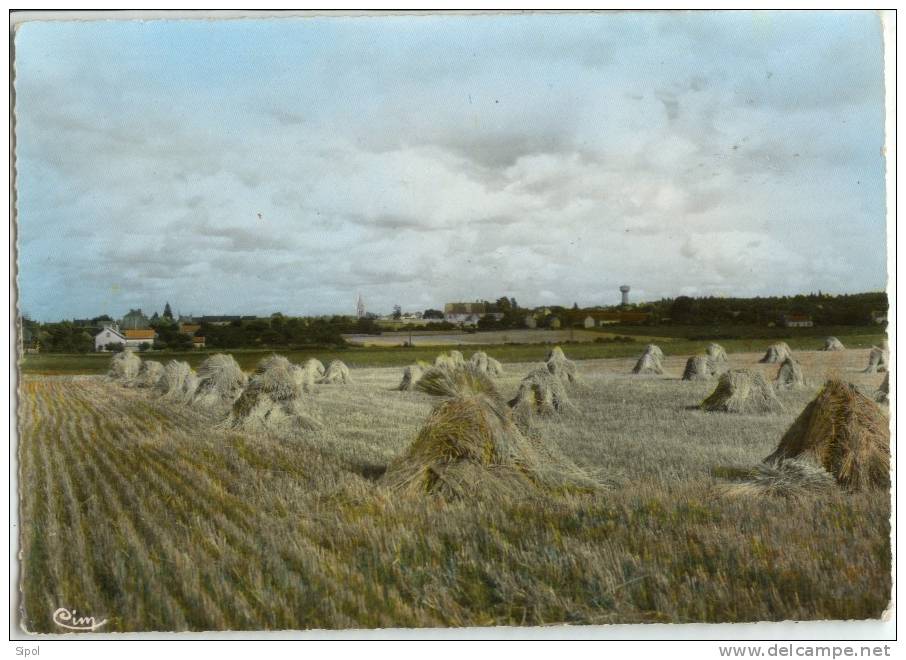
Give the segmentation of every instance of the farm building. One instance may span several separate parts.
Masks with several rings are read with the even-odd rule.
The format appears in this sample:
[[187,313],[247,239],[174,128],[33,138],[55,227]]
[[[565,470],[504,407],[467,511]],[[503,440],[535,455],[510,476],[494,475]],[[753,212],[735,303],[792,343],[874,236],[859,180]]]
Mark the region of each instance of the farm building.
[[192,340],[192,345],[194,349],[200,349],[205,347],[205,338],[202,336],[196,336],[196,334],[201,328],[201,324],[191,323],[179,323],[179,331],[181,334],[188,335]]
[[583,322],[584,327],[589,328],[619,324],[643,323],[651,317],[650,313],[625,310],[615,310],[611,311],[597,310],[590,310]]
[[783,326],[788,328],[793,327],[813,327],[814,324],[811,316],[803,314],[789,314],[783,316],[781,319]]
[[95,351],[101,352],[107,350],[107,345],[118,345],[122,347],[126,347],[126,337],[118,329],[114,324],[106,327],[97,334],[94,339]]
[[152,345],[157,337],[157,333],[152,329],[138,329],[132,330],[128,329],[123,331],[125,347],[130,348],[139,348],[144,344]]
[[136,309],[132,309],[124,316],[119,325],[119,327],[125,330],[145,329],[149,328],[150,321],[146,315],[142,312],[141,308]]
[[476,302],[472,303],[446,303],[444,309],[444,317],[447,322],[456,323],[474,324],[482,317],[487,315],[492,317],[496,320],[503,318],[503,314],[498,311],[495,305],[483,302]]
[[617,324],[621,323],[621,314],[617,311],[612,312],[597,312],[590,315],[598,326]]

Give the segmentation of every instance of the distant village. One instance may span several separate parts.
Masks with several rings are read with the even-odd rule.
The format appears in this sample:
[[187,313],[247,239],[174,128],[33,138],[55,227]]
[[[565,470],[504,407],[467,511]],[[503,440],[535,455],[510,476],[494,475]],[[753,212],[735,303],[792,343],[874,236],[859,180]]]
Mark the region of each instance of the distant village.
[[682,297],[634,304],[630,299],[630,286],[622,285],[611,306],[586,307],[553,305],[529,308],[519,306],[514,298],[500,297],[496,301],[448,302],[440,309],[405,311],[396,305],[390,313],[378,314],[369,311],[361,294],[356,298],[353,314],[315,317],[289,317],[278,312],[268,316],[174,314],[168,302],[161,314],[146,315],[141,309],[130,309],[119,321],[109,316],[41,324],[23,317],[21,337],[24,352],[70,352],[168,349],[177,350],[236,347],[307,345],[341,345],[349,335],[368,335],[397,330],[424,331],[469,331],[521,329],[553,330],[568,329],[594,329],[635,325],[718,325],[805,328],[816,326],[885,324],[887,320],[887,300],[884,292],[836,295],[816,293],[787,297],[744,298]]
[[[482,321],[503,321],[505,313],[498,304],[487,302],[447,302],[442,313],[435,310],[408,312],[398,310],[382,315],[367,312],[360,296],[357,306],[356,318],[374,320],[377,324],[414,325],[452,324],[461,328],[478,328]],[[150,349],[158,338],[157,328],[170,317],[148,317],[139,309],[131,309],[120,321],[100,320],[100,329],[94,337],[95,351],[121,350],[125,348],[144,350]],[[201,331],[204,325],[218,326],[270,319],[249,315],[181,315],[172,320],[179,333],[190,339],[194,349],[205,348],[205,337]],[[644,323],[650,319],[651,313],[624,309],[607,310],[579,310],[585,314],[580,325],[587,329],[609,325]],[[557,330],[567,326],[568,322],[558,313],[556,307],[542,307],[525,311],[520,316],[524,328]],[[76,324],[89,325],[92,320],[75,320]],[[575,317],[576,310],[571,310],[570,317]]]
[[[190,342],[193,349],[206,348],[203,326],[220,326],[262,320],[269,321],[270,317],[259,318],[253,315],[179,315],[174,317],[168,302],[163,314],[149,317],[140,309],[132,309],[119,321],[107,318],[100,320],[78,319],[73,324],[88,326],[94,323],[100,326],[94,337],[94,350],[101,352],[127,349],[150,350],[159,338],[160,325],[173,327]],[[367,311],[364,299],[360,294],[356,302],[356,318],[376,321],[377,326],[389,324],[393,326],[452,324],[461,328],[479,328],[483,322],[500,322],[520,308],[507,298],[494,303],[486,301],[445,303],[443,312],[431,309],[405,313],[398,305],[390,314],[378,315]],[[588,329],[609,325],[645,323],[651,318],[650,312],[631,310],[628,297],[629,287],[624,285],[621,289],[622,299],[619,307],[612,309],[596,309],[579,310],[577,306],[569,311],[569,319],[564,319],[559,307],[543,307],[521,310],[517,314],[523,328],[556,330],[567,326],[575,328],[577,311],[581,317],[581,327]]]

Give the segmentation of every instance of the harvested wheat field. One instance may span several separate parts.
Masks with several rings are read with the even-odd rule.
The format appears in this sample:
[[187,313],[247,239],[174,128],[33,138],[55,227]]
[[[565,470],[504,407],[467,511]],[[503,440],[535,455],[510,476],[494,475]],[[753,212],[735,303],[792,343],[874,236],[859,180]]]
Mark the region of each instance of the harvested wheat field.
[[[666,356],[663,375],[642,379],[630,373],[637,358],[575,361],[578,382],[569,388],[570,415],[538,416],[524,435],[510,423],[506,407],[462,408],[463,417],[494,433],[484,437],[504,458],[479,453],[461,474],[478,478],[494,492],[493,499],[472,499],[468,488],[449,499],[426,487],[402,490],[387,469],[416,457],[425,467],[472,450],[443,448],[451,406],[423,391],[400,390],[400,368],[352,369],[346,386],[316,388],[311,404],[322,424],[317,428],[233,429],[210,410],[100,377],[27,376],[20,382],[19,401],[23,625],[30,631],[53,632],[52,612],[63,604],[108,620],[104,631],[355,628],[845,619],[879,617],[890,598],[889,496],[885,489],[802,488],[789,497],[723,497],[717,473],[731,466],[756,466],[771,452],[829,376],[841,377],[872,397],[885,375],[864,373],[868,350],[796,352],[809,387],[776,392],[784,407],[776,414],[709,414],[697,408],[716,383],[680,380],[686,356]],[[596,484],[595,488],[492,488],[522,474],[535,484],[538,474],[568,465]],[[522,379],[537,365],[512,363],[492,382],[502,401],[515,398]],[[774,378],[778,365],[758,363],[761,353],[730,354],[728,366]],[[498,463],[505,463],[511,479],[494,482]],[[191,373],[168,364],[177,382]]]

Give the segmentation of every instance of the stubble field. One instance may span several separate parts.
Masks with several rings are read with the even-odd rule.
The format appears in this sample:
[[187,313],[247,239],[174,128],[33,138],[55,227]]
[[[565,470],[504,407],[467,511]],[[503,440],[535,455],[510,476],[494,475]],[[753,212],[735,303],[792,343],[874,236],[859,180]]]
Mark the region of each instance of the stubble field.
[[[293,437],[242,434],[220,429],[217,420],[195,410],[157,401],[149,392],[124,388],[96,376],[23,376],[19,401],[23,627],[34,632],[58,632],[51,615],[62,606],[107,621],[101,631],[347,628],[845,619],[878,617],[888,605],[890,590],[889,498],[887,493],[834,494],[797,500],[727,498],[714,471],[761,462],[828,375],[840,375],[872,393],[884,376],[859,373],[869,359],[867,349],[835,353],[797,352],[811,387],[779,395],[786,409],[779,415],[708,414],[694,409],[715,385],[681,381],[684,358],[667,357],[665,377],[631,376],[634,358],[578,361],[581,382],[569,392],[577,411],[560,419],[542,422],[534,432],[610,486],[599,494],[446,502],[430,496],[402,497],[376,482],[390,460],[404,451],[437,401],[424,394],[395,391],[401,368],[354,368],[350,385],[318,385],[312,402],[325,428]],[[498,386],[509,397],[532,365],[508,364]],[[730,354],[731,365],[755,368],[773,378],[778,365],[757,365],[758,353]]]

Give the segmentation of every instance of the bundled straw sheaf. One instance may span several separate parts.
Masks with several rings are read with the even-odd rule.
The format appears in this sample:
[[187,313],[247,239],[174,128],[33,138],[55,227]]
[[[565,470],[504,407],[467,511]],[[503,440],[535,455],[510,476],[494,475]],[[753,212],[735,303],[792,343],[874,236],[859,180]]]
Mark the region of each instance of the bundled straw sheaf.
[[488,373],[488,357],[486,353],[482,351],[478,351],[473,354],[470,360],[470,364],[479,371],[486,373]]
[[712,365],[716,366],[728,362],[728,357],[724,348],[720,345],[716,343],[710,343],[706,350],[707,356],[711,361]]
[[746,370],[741,369],[727,371],[721,375],[714,391],[699,405],[703,410],[711,412],[718,411],[722,412],[751,414],[774,413],[780,412],[783,408],[781,403],[777,398],[774,390],[765,380],[761,374]]
[[838,380],[829,380],[813,401],[809,403],[782,437],[776,450],[764,460],[767,464],[778,465],[790,459],[805,457],[813,459],[832,475],[841,486],[851,491],[890,487],[890,436],[889,421],[880,406],[870,398],[862,394],[854,385]]
[[497,377],[502,374],[503,368],[500,362],[495,359],[490,357],[484,351],[478,351],[472,355],[470,362],[475,368],[493,377]]
[[770,346],[763,357],[760,361],[762,363],[781,363],[787,358],[792,357],[792,353],[788,345],[784,342],[779,342]]
[[312,374],[314,379],[316,380],[322,377],[325,373],[325,367],[317,358],[309,358],[302,367],[307,371]]
[[130,381],[136,377],[141,369],[142,361],[133,351],[128,350],[124,350],[113,355],[110,362],[110,368],[108,374],[109,378],[122,383]]
[[567,358],[560,346],[556,346],[549,351],[547,356],[546,363],[547,368],[550,373],[561,380],[565,384],[578,382],[577,370],[575,363]]
[[457,365],[455,363],[450,357],[447,353],[441,353],[434,359],[433,367],[443,369],[455,369]]
[[515,398],[508,402],[512,409],[514,418],[521,428],[530,427],[536,416],[545,417],[551,417],[574,410],[562,380],[555,376],[542,366],[530,372],[521,382]]
[[231,427],[245,430],[287,432],[310,430],[320,428],[320,424],[306,406],[305,392],[297,373],[303,370],[282,356],[271,356],[261,361],[239,397],[233,404],[229,421]]
[[430,369],[419,382],[420,389],[446,398],[437,405],[406,452],[391,463],[381,480],[384,485],[399,492],[411,494],[434,494],[446,499],[527,497],[548,492],[587,492],[596,490],[600,486],[564,457],[523,434],[514,422],[511,412],[489,377],[469,364],[452,373],[445,369]]
[[192,405],[211,410],[230,408],[242,392],[248,381],[248,377],[241,369],[236,361],[231,355],[221,354],[215,354],[202,361],[197,370],[198,381],[192,400]]
[[664,373],[662,365],[663,353],[659,347],[653,344],[649,344],[645,349],[643,353],[638,360],[632,371],[633,374],[651,374],[660,375]]
[[461,352],[457,350],[453,350],[448,353],[440,353],[435,359],[433,367],[455,370],[465,364],[465,360]]
[[162,375],[154,386],[154,392],[164,400],[182,404],[188,403],[194,395],[198,380],[196,375],[187,362],[172,360],[165,365]]
[[682,376],[682,380],[687,381],[696,381],[711,380],[715,374],[715,369],[711,358],[706,355],[699,355],[688,358]]
[[825,339],[824,351],[841,351],[845,349],[845,348],[841,341],[837,337],[830,336]]
[[457,368],[447,368],[433,367],[426,370],[416,384],[415,389],[433,396],[448,397],[454,397],[466,394],[471,395],[484,395],[500,403],[502,400],[493,382],[488,375],[470,364],[465,364]]
[[416,384],[423,374],[422,369],[418,364],[405,367],[402,379],[397,389],[401,391],[411,391],[415,389]]
[[873,346],[869,355],[869,364],[863,373],[875,373],[888,371],[889,367],[889,350],[885,341],[882,347]]
[[297,384],[306,392],[313,391],[315,383],[320,381],[325,375],[325,369],[322,363],[315,358],[311,358],[302,365],[293,365],[292,373]]
[[780,390],[788,390],[801,388],[807,385],[800,363],[791,357],[789,357],[784,360],[779,369],[774,382],[775,387]]
[[875,393],[875,399],[878,403],[886,406],[889,405],[889,385],[890,373],[887,372],[879,388]]
[[163,374],[164,368],[160,362],[154,361],[143,361],[136,377],[126,384],[127,386],[137,388],[153,388]]
[[319,378],[316,366],[300,365],[293,364],[291,371],[296,384],[305,392],[309,392],[313,390],[315,382]]
[[329,364],[323,375],[317,382],[321,384],[346,384],[351,383],[350,372],[347,366],[341,360],[332,360]]
[[835,478],[823,468],[805,460],[791,459],[775,465],[763,464],[742,472],[740,481],[726,486],[722,489],[724,494],[731,497],[752,498],[763,498],[778,497],[790,500],[795,500],[831,492],[837,489]]

